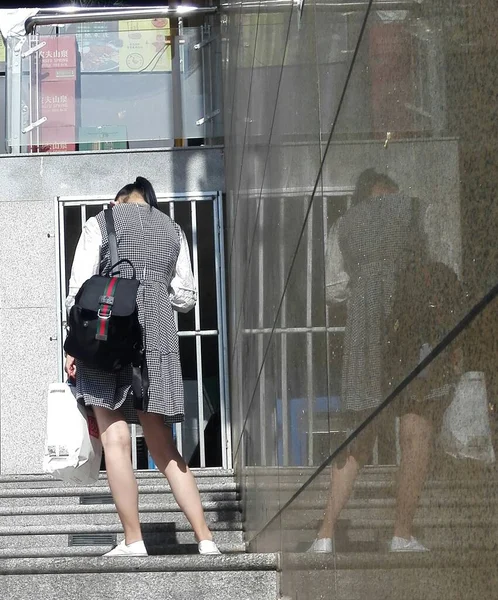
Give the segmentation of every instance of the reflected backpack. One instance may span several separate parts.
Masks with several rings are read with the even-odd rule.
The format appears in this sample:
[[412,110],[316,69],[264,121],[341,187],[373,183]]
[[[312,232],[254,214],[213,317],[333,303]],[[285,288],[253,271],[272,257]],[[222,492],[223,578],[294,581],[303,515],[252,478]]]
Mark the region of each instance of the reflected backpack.
[[[383,348],[383,371],[387,393],[403,380],[435,347],[456,324],[463,307],[463,290],[456,274],[451,268],[440,262],[419,260],[410,264],[402,271],[398,273],[392,308],[386,320],[385,333]],[[458,359],[460,340],[456,340],[438,358],[418,375],[418,380],[425,380],[426,391],[451,383],[455,383],[457,375],[454,367]]]
[[[104,211],[109,242],[111,265],[108,275],[94,275],[83,284],[75,298],[75,303],[70,312],[68,322],[69,330],[63,349],[70,355],[80,360],[87,366],[109,372],[116,372],[131,364],[139,369],[142,362],[142,333],[138,317],[137,300],[137,293],[140,281],[136,279],[136,272],[132,263],[126,259],[119,260],[112,208]],[[126,263],[132,267],[133,274],[131,279],[120,277],[118,267]]]

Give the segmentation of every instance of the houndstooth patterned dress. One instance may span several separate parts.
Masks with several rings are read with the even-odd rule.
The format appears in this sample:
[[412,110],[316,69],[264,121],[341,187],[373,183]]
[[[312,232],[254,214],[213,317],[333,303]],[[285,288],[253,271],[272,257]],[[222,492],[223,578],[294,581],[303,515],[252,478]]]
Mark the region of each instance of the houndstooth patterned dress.
[[[162,414],[166,424],[184,421],[184,404],[182,376],[179,355],[179,345],[173,310],[169,296],[169,289],[180,250],[181,228],[163,213],[146,205],[128,203],[118,205],[113,208],[119,258],[130,260],[135,267],[140,284],[137,296],[139,319],[142,326],[150,384],[147,412]],[[131,387],[131,366],[115,374],[105,372],[88,367],[77,360],[77,392],[79,397],[83,398],[86,405],[102,407],[113,410],[120,409],[128,423],[139,423],[137,412],[128,397]],[[110,253],[104,215],[102,211],[96,217],[102,237],[100,272],[106,273],[110,266]],[[127,265],[121,271],[122,276],[131,277],[131,268]]]
[[343,409],[347,411],[360,411],[375,408],[382,400],[382,345],[386,317],[391,309],[395,289],[396,273],[405,267],[412,252],[423,246],[425,239],[414,213],[418,207],[411,198],[398,194],[370,199],[351,208],[338,222],[338,233],[340,249],[343,257],[345,271],[349,276],[350,293],[347,306],[347,319],[345,333],[342,384]]

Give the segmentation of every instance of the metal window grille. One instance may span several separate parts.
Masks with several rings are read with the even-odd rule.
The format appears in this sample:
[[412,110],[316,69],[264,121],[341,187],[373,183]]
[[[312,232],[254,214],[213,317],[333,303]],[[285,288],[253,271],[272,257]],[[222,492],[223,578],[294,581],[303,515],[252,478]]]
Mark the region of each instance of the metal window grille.
[[[286,246],[292,214],[286,208],[287,203],[303,201],[303,219],[310,199],[302,190],[275,191],[261,198],[252,260],[255,264],[252,272],[257,279],[254,293],[251,297],[255,308],[255,328],[246,321],[243,326],[243,334],[247,344],[254,344],[259,372],[256,395],[259,400],[259,422],[258,439],[252,441],[260,446],[257,450],[261,466],[276,464],[284,466],[306,465],[313,466],[322,461],[347,434],[341,415],[333,403],[340,395],[340,374],[342,367],[342,350],[346,316],[345,309],[327,306],[324,299],[324,260],[317,258],[326,256],[328,232],[337,219],[350,208],[353,187],[339,187],[323,190],[323,195],[314,199],[298,252],[302,258],[294,266],[301,274],[298,278],[302,289],[300,299],[290,298],[288,291],[283,297],[279,318],[275,324],[264,321],[268,314],[268,287],[276,287],[282,293],[289,273],[290,259]],[[273,334],[277,365],[277,382],[272,378],[269,354],[265,356],[270,334]],[[273,231],[272,219],[278,216],[278,256],[274,255],[273,235],[268,235],[268,231]],[[278,407],[272,421],[274,430],[267,426],[275,397]],[[373,464],[379,464],[378,442],[373,451]],[[321,315],[317,313],[316,307],[325,305],[325,311]],[[238,356],[238,366],[242,366],[242,357]],[[325,346],[326,358],[320,354]],[[296,363],[296,347],[300,355]],[[295,408],[299,403],[299,417]],[[276,434],[277,440],[270,438]],[[302,437],[298,443],[296,436]]]

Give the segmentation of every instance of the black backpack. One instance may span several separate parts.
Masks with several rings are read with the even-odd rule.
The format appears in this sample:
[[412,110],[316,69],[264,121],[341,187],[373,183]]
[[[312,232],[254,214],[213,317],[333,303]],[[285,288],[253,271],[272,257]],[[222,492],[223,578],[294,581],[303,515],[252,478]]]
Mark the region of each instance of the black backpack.
[[[111,257],[111,265],[108,275],[94,275],[83,284],[75,298],[75,303],[70,312],[68,321],[69,329],[64,348],[68,354],[80,360],[87,366],[108,372],[116,372],[131,364],[135,367],[134,372],[134,380],[137,368],[141,369],[143,352],[142,343],[142,332],[138,317],[137,300],[137,293],[140,281],[136,279],[136,272],[132,263],[126,259],[119,260],[112,209],[104,210]],[[117,268],[125,262],[132,267],[133,275],[131,279],[120,277]],[[135,396],[139,390],[134,388]]]
[[[420,260],[413,262],[397,275],[392,308],[386,320],[383,350],[383,370],[386,386],[385,392],[388,393],[421,362],[456,324],[463,307],[463,290],[456,274],[451,268],[440,262],[427,260]],[[427,393],[439,386],[455,383],[458,375],[454,367],[458,359],[460,345],[460,339],[449,347],[430,365],[418,377],[419,385],[425,388]]]

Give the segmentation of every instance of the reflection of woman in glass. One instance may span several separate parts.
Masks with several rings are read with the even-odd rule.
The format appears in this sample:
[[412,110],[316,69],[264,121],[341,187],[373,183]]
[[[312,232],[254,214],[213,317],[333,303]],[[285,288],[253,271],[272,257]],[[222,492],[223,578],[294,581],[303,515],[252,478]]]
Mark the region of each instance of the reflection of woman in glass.
[[[335,224],[330,234],[326,268],[327,300],[332,303],[347,301],[348,314],[345,333],[342,384],[342,409],[353,416],[353,428],[360,424],[384,398],[383,347],[386,325],[392,305],[399,273],[403,272],[416,254],[425,254],[426,245],[417,202],[402,194],[394,181],[372,169],[368,169],[359,176],[351,210]],[[433,418],[422,410],[416,410],[411,403],[395,401],[392,406],[400,420],[400,440],[402,455],[394,536],[391,543],[391,551],[425,551],[425,547],[412,536],[412,523],[428,468],[433,428]],[[357,439],[346,456],[332,466],[332,486],[324,520],[317,537],[310,550],[317,552],[331,551],[334,528],[341,511],[347,502],[360,469],[369,460],[375,439],[387,416],[393,419],[393,410],[389,410],[376,419]]]

